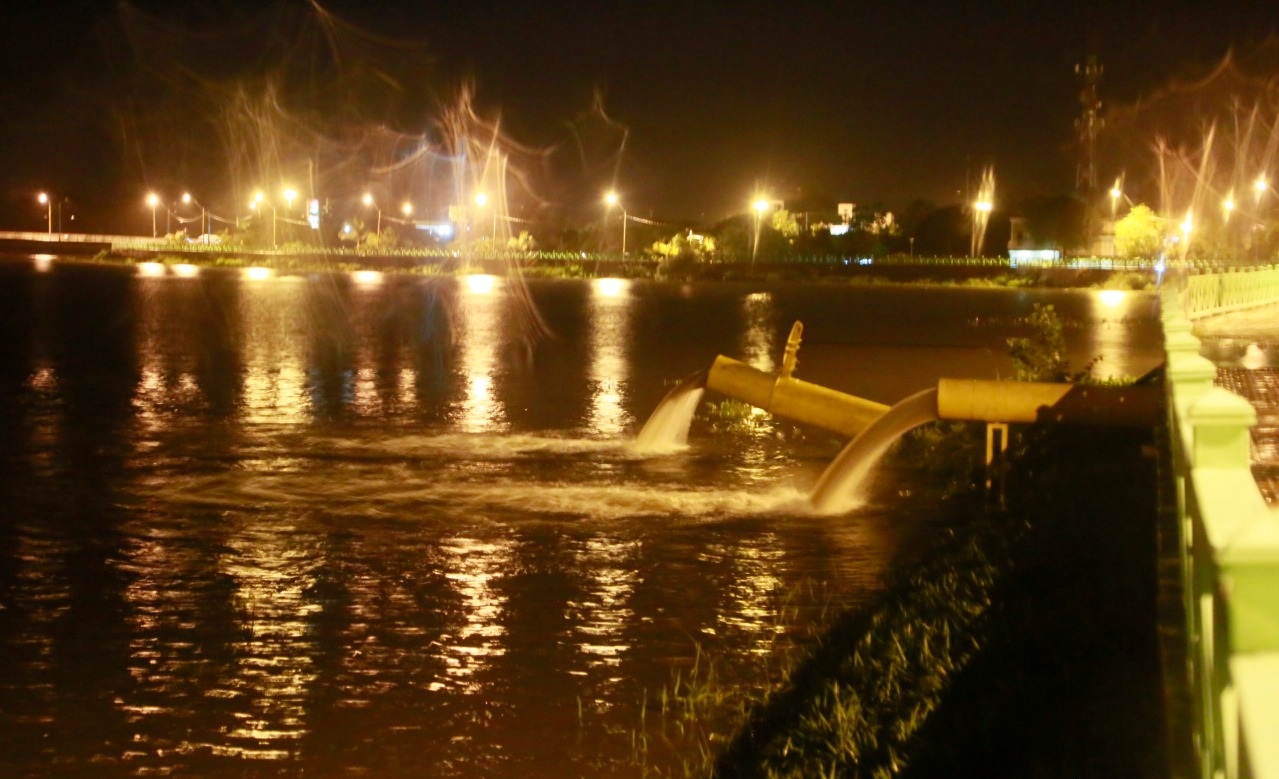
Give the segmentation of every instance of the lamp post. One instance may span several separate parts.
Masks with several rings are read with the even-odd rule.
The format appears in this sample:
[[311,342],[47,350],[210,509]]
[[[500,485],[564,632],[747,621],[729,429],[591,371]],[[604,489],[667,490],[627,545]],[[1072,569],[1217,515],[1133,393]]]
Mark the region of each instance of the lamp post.
[[[491,208],[491,228],[490,237],[492,242],[496,243],[496,217],[497,215],[496,206]],[[488,205],[488,198],[485,192],[478,192],[475,197],[476,207],[483,208]]]
[[1111,209],[1112,221],[1116,218],[1117,212],[1117,202],[1122,193],[1122,192],[1117,185],[1109,191],[1111,202]]
[[291,226],[292,210],[294,201],[298,196],[297,191],[289,186],[282,189],[282,195],[286,202],[286,232],[290,238],[294,235],[294,230]]
[[605,199],[606,204],[610,207],[615,205],[619,206],[622,213],[622,231],[621,254],[624,261],[626,253],[628,215],[624,205],[622,205],[618,196],[615,191],[611,191],[606,194]]
[[191,196],[189,192],[185,192],[182,197],[183,204],[194,204],[201,209],[201,241],[207,243],[207,237],[209,232],[208,227],[207,211],[205,207]]
[[250,203],[250,209],[259,209],[264,205],[270,207],[272,211],[272,246],[274,249],[277,245],[277,224],[276,215],[277,211],[273,204],[267,200],[262,192],[258,190],[255,194],[253,199]]
[[970,257],[976,257],[980,248],[979,243],[983,242],[985,224],[993,208],[993,204],[987,200],[978,200],[973,205],[974,222],[970,250]]
[[157,237],[156,215],[155,210],[159,202],[159,197],[154,192],[147,194],[146,203],[150,207],[152,215],[153,238]]
[[41,204],[46,206],[47,214],[47,231],[50,235],[52,232],[52,200],[48,194],[44,192],[40,192],[37,197],[37,201]]
[[752,263],[753,265],[758,252],[762,218],[763,214],[769,207],[769,202],[763,198],[759,198],[752,204],[755,211],[755,219],[754,242],[752,254]]
[[365,206],[375,208],[377,215],[377,228],[376,232],[380,236],[381,221],[382,213],[379,206],[377,206],[372,195],[369,193],[365,193],[362,199]]

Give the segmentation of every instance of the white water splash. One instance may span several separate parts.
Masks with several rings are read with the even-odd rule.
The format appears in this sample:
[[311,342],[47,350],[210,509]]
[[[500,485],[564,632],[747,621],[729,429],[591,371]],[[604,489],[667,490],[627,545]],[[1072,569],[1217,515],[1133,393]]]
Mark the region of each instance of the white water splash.
[[528,434],[512,434],[502,435],[467,433],[450,433],[439,435],[417,435],[399,436],[376,440],[358,440],[316,437],[307,439],[306,451],[312,454],[330,452],[345,458],[430,457],[446,457],[471,460],[502,460],[529,456],[590,454],[624,450],[625,442],[618,439],[587,439]]
[[630,446],[631,451],[641,455],[661,454],[679,450],[686,446],[688,433],[694,413],[703,396],[706,377],[705,373],[699,373],[684,379],[666,395],[656,408]]
[[509,515],[612,520],[647,517],[703,519],[712,517],[810,513],[805,494],[793,487],[775,487],[753,492],[715,487],[694,488],[643,482],[607,483],[551,483],[513,478],[473,479],[466,475],[389,473],[382,471],[343,474],[339,479],[316,474],[235,471],[215,476],[172,479],[154,485],[154,491],[145,496],[150,505],[165,504],[177,508],[202,508],[272,513],[321,511],[350,517],[414,519],[490,519]]
[[821,514],[846,513],[864,502],[861,495],[866,479],[889,446],[911,429],[937,419],[937,391],[935,387],[914,394],[897,403],[865,429],[844,448],[822,475],[812,490],[809,499],[815,512]]

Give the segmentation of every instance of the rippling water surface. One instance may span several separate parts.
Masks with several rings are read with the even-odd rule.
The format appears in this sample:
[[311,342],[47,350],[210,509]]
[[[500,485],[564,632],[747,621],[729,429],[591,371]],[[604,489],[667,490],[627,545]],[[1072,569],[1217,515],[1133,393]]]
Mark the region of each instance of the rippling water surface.
[[801,499],[838,447],[829,436],[754,417],[730,425],[702,412],[685,448],[667,455],[637,455],[630,439],[672,383],[724,353],[773,370],[793,318],[806,321],[799,376],[890,403],[945,376],[1006,375],[1003,341],[1035,302],[1052,302],[1069,316],[1072,347],[1117,372],[1140,373],[1158,359],[1151,297],[890,288],[667,286],[638,282],[539,282],[523,287],[492,278],[352,280],[339,274],[252,281],[227,272],[147,279],[117,269],[11,259],[0,265],[0,772],[6,775],[327,775],[539,777],[640,775],[633,733],[652,726],[653,693],[701,655],[714,658],[726,684],[759,684],[770,652],[832,608],[854,606],[871,594],[896,556],[930,528],[927,500],[890,507],[892,496],[922,489],[917,475],[897,473],[875,503],[843,518],[808,516]]

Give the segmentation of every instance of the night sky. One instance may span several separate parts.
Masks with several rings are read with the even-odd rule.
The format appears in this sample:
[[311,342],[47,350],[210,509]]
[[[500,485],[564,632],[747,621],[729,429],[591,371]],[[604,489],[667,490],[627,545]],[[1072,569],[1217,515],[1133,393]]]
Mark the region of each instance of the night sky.
[[[1075,2],[1054,7],[1000,2],[907,4],[738,2],[436,2],[328,0],[324,3],[177,2],[131,3],[10,2],[0,12],[0,112],[0,229],[43,228],[35,192],[56,191],[78,215],[78,230],[140,231],[145,191],[202,188],[204,200],[229,212],[261,169],[264,147],[295,169],[298,148],[321,162],[321,190],[352,188],[377,147],[384,167],[440,140],[440,117],[466,82],[474,85],[475,117],[500,123],[502,141],[525,183],[511,197],[569,211],[616,183],[632,214],[712,222],[743,209],[757,191],[792,203],[849,201],[898,209],[917,197],[942,206],[962,199],[988,165],[995,169],[998,199],[1068,193],[1074,188],[1073,122],[1079,111],[1074,66],[1095,51],[1106,67],[1100,93],[1108,109],[1129,106],[1172,83],[1206,74],[1229,50],[1255,47],[1274,33],[1279,16],[1265,4]],[[227,118],[251,102],[254,127],[282,137],[255,140],[237,162],[226,158],[249,124]],[[272,117],[263,118],[262,89],[273,84]]]

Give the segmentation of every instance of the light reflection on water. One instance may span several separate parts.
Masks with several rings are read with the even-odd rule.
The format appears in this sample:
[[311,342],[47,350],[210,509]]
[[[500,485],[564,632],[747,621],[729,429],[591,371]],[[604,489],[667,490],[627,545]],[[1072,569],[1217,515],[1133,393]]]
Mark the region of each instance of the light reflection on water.
[[505,411],[494,395],[494,382],[498,368],[499,350],[503,342],[503,334],[500,327],[503,295],[499,295],[496,277],[484,275],[466,276],[465,294],[460,307],[460,345],[462,352],[462,367],[466,390],[462,404],[461,429],[471,433],[487,432],[500,429]]
[[630,339],[630,318],[632,306],[628,304],[629,282],[624,279],[596,279],[592,284],[590,325],[591,335],[590,339],[591,353],[590,378],[593,388],[589,427],[599,434],[612,437],[622,435],[633,423],[623,406],[622,388],[628,383],[626,352]]
[[[208,271],[193,279],[128,277],[56,267],[0,287],[11,312],[10,352],[0,374],[0,433],[9,444],[0,467],[7,514],[0,529],[0,768],[13,775],[93,771],[99,775],[273,773],[282,760],[298,772],[414,776],[638,775],[629,740],[642,700],[690,665],[698,649],[721,658],[726,683],[760,683],[760,657],[824,612],[862,602],[926,518],[868,512],[837,519],[806,516],[800,498],[832,454],[821,437],[784,437],[766,419],[746,430],[711,433],[711,420],[697,420],[687,451],[658,458],[637,457],[626,438],[673,382],[724,353],[771,368],[794,318],[806,318],[813,381],[843,365],[831,355],[894,353],[882,340],[910,323],[850,321],[892,290],[671,288],[637,283],[554,282],[530,287],[554,335],[530,340],[521,296],[494,278],[250,281]],[[956,349],[932,342],[938,372],[965,365],[975,342],[1000,343],[1004,330],[977,337],[963,329],[971,312],[955,310]],[[1109,334],[1106,350],[1141,346]],[[922,308],[893,302],[886,309],[918,314]],[[112,315],[81,321],[85,309]]]
[[1077,370],[1082,369],[1090,360],[1089,373],[1096,378],[1136,377],[1153,367],[1140,342],[1140,333],[1134,331],[1133,322],[1151,321],[1154,302],[1148,294],[1121,290],[1100,290],[1092,294],[1092,307],[1091,316],[1084,329],[1091,336],[1089,340],[1090,351],[1071,366]]
[[756,292],[743,297],[744,326],[742,336],[741,352],[745,355],[745,362],[760,371],[771,372],[775,370],[774,356],[775,348],[774,339],[778,326],[770,295],[766,292]]

